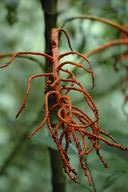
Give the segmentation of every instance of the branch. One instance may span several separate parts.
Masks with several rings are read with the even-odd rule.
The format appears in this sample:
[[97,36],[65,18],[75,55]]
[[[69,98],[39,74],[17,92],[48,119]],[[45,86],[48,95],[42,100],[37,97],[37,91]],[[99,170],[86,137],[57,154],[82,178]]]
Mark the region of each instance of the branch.
[[[105,49],[109,48],[113,46],[122,45],[128,45],[128,39],[119,39],[117,40],[110,41],[106,43],[105,43],[90,51],[88,51],[85,55],[87,58],[90,57],[95,54],[101,52],[99,51],[103,51]],[[75,66],[72,70],[73,74],[76,70],[76,67]],[[79,58],[78,63],[80,63],[84,60],[80,59]]]
[[80,16],[72,17],[67,19],[63,22],[62,27],[63,28],[67,23],[77,19],[83,19],[81,20],[87,19],[100,22],[103,23],[104,23],[113,27],[120,31],[121,31],[127,34],[128,36],[128,30],[117,23],[105,18],[95,16],[85,15],[84,16]]
[[97,47],[97,48],[92,50],[92,51],[87,52],[85,55],[87,57],[89,57],[99,52],[104,50],[104,49],[112,47],[113,46],[120,45],[124,44],[122,45],[128,45],[128,39],[118,39],[120,40],[116,40],[110,41]]
[[[40,68],[44,69],[44,65],[43,67],[42,62],[35,58],[30,56],[23,55],[19,55],[16,57],[20,58],[27,59],[37,63],[38,65],[39,63]],[[0,53],[0,59],[7,57],[9,57],[13,55],[15,53],[11,53],[7,52],[8,53]]]

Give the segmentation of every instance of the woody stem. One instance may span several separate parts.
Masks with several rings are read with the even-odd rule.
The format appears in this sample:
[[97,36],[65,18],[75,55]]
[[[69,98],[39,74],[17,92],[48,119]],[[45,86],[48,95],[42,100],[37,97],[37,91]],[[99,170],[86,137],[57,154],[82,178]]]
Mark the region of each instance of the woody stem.
[[[56,48],[54,49],[52,44],[51,43],[51,36],[50,36],[52,28],[56,28],[57,12],[57,0],[48,1],[44,0],[41,0],[41,4],[44,11],[45,25],[45,38],[46,48],[45,52],[48,54],[53,56],[55,60],[54,63],[54,64],[46,60],[45,72],[50,72],[54,71],[56,63],[56,56],[55,56],[57,51]],[[51,148],[49,148],[49,152],[51,165],[52,179],[52,191],[55,192],[59,191],[64,192],[66,191],[65,178],[63,172],[62,165],[62,161],[60,156],[59,155],[58,151],[55,150]],[[57,100],[55,99],[57,98],[49,97],[49,107],[52,106],[53,101]],[[57,40],[58,42],[58,38],[57,36]],[[58,35],[57,32],[56,35]],[[51,51],[52,49],[52,53]],[[53,119],[52,117],[51,119]]]

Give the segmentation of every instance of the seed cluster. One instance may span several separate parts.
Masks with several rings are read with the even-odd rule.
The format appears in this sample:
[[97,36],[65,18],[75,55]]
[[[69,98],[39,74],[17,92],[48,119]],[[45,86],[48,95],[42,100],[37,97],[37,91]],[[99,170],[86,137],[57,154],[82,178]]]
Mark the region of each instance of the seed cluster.
[[[77,173],[75,169],[71,167],[69,156],[69,148],[71,143],[75,143],[82,168],[84,171],[85,175],[88,179],[90,185],[92,185],[92,181],[84,161],[84,156],[87,155],[94,149],[96,153],[105,167],[107,168],[108,166],[100,153],[100,143],[101,141],[111,146],[124,150],[128,151],[128,148],[124,147],[116,142],[114,138],[110,134],[105,132],[106,131],[101,130],[99,123],[99,115],[98,110],[91,96],[82,84],[82,83],[77,80],[75,74],[66,66],[73,65],[77,68],[83,70],[87,73],[91,74],[92,82],[94,88],[94,74],[92,66],[87,57],[79,53],[72,50],[68,34],[64,29],[60,28],[53,28],[51,34],[51,47],[52,55],[47,54],[38,52],[18,52],[14,53],[8,62],[0,68],[5,68],[14,60],[16,56],[21,55],[27,55],[25,54],[45,56],[53,66],[53,71],[48,73],[42,73],[34,75],[29,78],[28,83],[26,94],[22,105],[16,117],[17,118],[20,114],[25,106],[27,101],[31,85],[32,79],[39,77],[46,77],[46,83],[45,106],[45,116],[41,123],[34,130],[29,136],[30,138],[47,122],[48,127],[50,131],[51,135],[55,142],[63,162],[64,171],[69,177],[72,180],[76,183],[80,183],[79,182],[76,177]],[[64,33],[68,41],[69,46],[71,51],[63,54],[59,54],[58,41],[58,35],[60,31]],[[78,106],[72,104],[72,98],[74,93],[79,93],[83,95],[84,102],[86,105],[85,109],[82,109]],[[76,55],[80,57],[84,61],[88,64],[88,67],[84,66],[83,64],[68,60],[61,62],[62,57],[63,58],[70,55]],[[51,107],[49,103],[49,98],[53,96],[56,100]],[[57,123],[53,124],[52,113],[56,114],[56,122]],[[87,113],[86,108],[87,107],[90,109],[91,115]],[[86,144],[88,139],[90,142],[90,144]],[[65,145],[62,144],[65,143]]]

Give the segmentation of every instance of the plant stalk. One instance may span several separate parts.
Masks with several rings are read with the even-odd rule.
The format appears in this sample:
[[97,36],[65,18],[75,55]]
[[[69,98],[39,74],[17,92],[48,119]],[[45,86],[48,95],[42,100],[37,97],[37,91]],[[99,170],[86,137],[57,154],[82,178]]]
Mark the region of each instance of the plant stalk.
[[[57,0],[53,0],[49,1],[45,0],[41,0],[41,4],[44,11],[45,27],[45,45],[46,43],[45,53],[52,55],[51,50],[51,32],[52,28],[56,28],[57,16]],[[66,190],[65,175],[64,177],[63,170],[63,166],[61,158],[58,152],[58,151],[55,150],[51,148],[48,148],[49,152],[51,165],[52,179],[52,191],[55,192],[62,191],[60,192],[65,192]],[[45,72],[51,72],[53,69],[52,63],[50,63],[47,59],[46,61]],[[49,107],[52,106],[53,101],[55,101],[55,98],[51,97],[53,98],[49,98]]]

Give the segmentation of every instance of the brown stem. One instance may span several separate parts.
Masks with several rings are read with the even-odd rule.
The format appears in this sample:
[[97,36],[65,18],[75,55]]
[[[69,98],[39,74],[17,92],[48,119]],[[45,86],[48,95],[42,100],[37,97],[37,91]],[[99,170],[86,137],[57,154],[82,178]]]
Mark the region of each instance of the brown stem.
[[[45,25],[45,41],[46,45],[45,52],[50,55],[52,55],[51,50],[51,36],[50,38],[52,28],[56,28],[57,12],[57,0],[48,1],[46,0],[41,0],[41,4],[44,11]],[[59,191],[64,192],[66,191],[65,178],[64,173],[63,175],[62,162],[61,158],[58,153],[58,152],[50,148],[49,147],[49,152],[51,164],[52,180],[52,187],[53,192],[57,192]],[[52,63],[47,60],[46,61],[45,72],[50,72],[53,70],[53,66]],[[51,107],[54,99],[55,101],[55,98],[53,98],[49,97],[49,104]],[[47,89],[46,91],[48,91]]]
[[60,158],[60,156],[58,152],[51,148],[49,148],[50,159],[52,174],[52,187],[53,192],[64,192],[66,191],[65,178],[63,172],[62,162]]
[[84,19],[82,20],[87,19],[97,21],[104,23],[113,27],[120,31],[124,32],[124,33],[128,34],[128,30],[124,27],[120,25],[117,23],[105,18],[95,16],[85,15],[84,16],[80,16],[72,17],[68,19],[65,20],[62,26],[63,28],[66,24],[67,23],[76,19]]
[[[113,46],[122,45],[128,45],[128,39],[116,39],[118,40],[113,40],[98,46],[98,47],[90,51],[88,51],[85,55],[87,58],[97,53],[99,53],[99,52],[104,50],[105,49],[109,48]],[[75,66],[72,70],[73,74],[75,72],[76,68]],[[84,60],[80,59],[79,58],[78,63],[80,63]]]
[[128,39],[120,39],[116,40],[110,41],[99,46],[97,48],[90,51],[85,54],[87,58],[88,57],[89,57],[99,52],[104,50],[105,49],[113,46],[120,45],[125,44],[123,45],[128,45]]
[[[35,58],[31,56],[25,55],[19,55],[16,57],[20,58],[27,59],[37,63],[40,67],[44,69],[44,67],[42,63],[42,62]],[[15,53],[11,53],[8,52],[4,53],[0,53],[0,59],[7,57],[9,57],[13,55]]]

